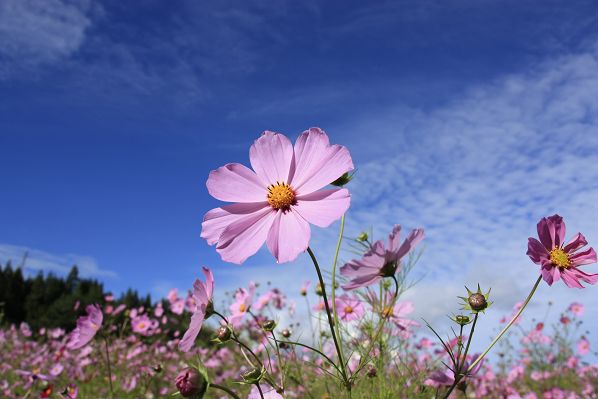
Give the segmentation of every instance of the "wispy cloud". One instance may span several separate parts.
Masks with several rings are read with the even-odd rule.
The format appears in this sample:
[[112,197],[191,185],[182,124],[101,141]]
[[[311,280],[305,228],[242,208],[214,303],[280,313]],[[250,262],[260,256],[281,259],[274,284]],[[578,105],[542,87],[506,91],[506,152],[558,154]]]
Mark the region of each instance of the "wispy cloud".
[[9,260],[15,266],[23,265],[24,269],[31,271],[39,271],[52,272],[62,274],[68,273],[73,265],[77,265],[80,276],[87,277],[103,277],[114,278],[118,275],[113,271],[100,268],[96,260],[92,257],[74,254],[65,254],[61,255],[49,253],[41,250],[26,247],[7,244],[0,244],[0,264],[5,265]]
[[89,0],[68,1],[58,0],[5,0],[0,5],[0,70],[4,73],[5,77],[16,69],[24,68],[29,69],[41,64],[50,64],[64,59],[70,56],[79,49],[86,39],[86,33],[92,24],[89,14],[96,6]]

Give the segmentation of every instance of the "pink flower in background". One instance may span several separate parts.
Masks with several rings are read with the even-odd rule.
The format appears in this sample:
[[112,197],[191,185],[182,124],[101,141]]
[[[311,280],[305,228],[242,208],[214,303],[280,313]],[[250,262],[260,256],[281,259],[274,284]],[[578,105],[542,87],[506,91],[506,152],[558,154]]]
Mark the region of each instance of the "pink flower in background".
[[168,300],[171,305],[178,299],[178,291],[175,287],[168,292],[167,297]]
[[577,350],[578,354],[582,356],[587,355],[590,351],[590,342],[584,337],[583,337],[578,341],[577,346]]
[[311,232],[310,223],[320,227],[326,227],[343,215],[350,206],[350,195],[347,189],[322,189],[353,168],[351,156],[345,146],[331,145],[325,132],[318,128],[311,128],[301,134],[294,146],[286,136],[267,130],[250,148],[250,161],[253,171],[242,164],[228,164],[210,173],[207,183],[208,192],[218,200],[236,203],[211,210],[205,215],[201,235],[210,245],[214,245],[224,261],[240,264],[258,251],[264,242],[279,263],[292,261],[308,247]]
[[58,363],[56,363],[50,370],[50,376],[51,374],[54,378],[55,377],[61,374],[64,369],[64,367],[62,364]]
[[171,302],[171,306],[170,310],[176,315],[180,315],[184,312],[186,303],[185,304],[185,299],[176,299],[172,304]]
[[341,267],[341,275],[351,279],[350,283],[343,285],[342,289],[351,290],[371,285],[386,277],[390,277],[394,275],[400,266],[401,259],[411,251],[424,237],[424,233],[423,229],[415,229],[411,231],[403,243],[400,246],[400,237],[401,225],[395,225],[388,239],[388,245],[385,247],[384,241],[380,240],[376,241],[362,258],[353,260]]
[[133,332],[143,335],[147,335],[152,326],[152,322],[147,315],[143,314],[144,315],[139,315],[134,317],[131,321],[131,327]]
[[419,323],[413,320],[406,318],[406,316],[413,312],[415,308],[412,302],[408,301],[403,301],[395,304],[392,308],[388,307],[383,310],[383,315],[391,320],[398,328],[400,332],[408,332],[411,328],[419,326]]
[[355,297],[351,297],[347,295],[343,295],[335,298],[337,314],[342,321],[349,322],[355,320],[361,319],[365,313],[363,304],[359,299]]
[[300,290],[300,294],[303,296],[306,296],[310,285],[311,285],[311,281],[310,280],[306,280],[308,281],[305,281]]
[[546,218],[542,218],[537,225],[538,236],[540,240],[530,237],[528,241],[528,249],[527,254],[533,262],[541,266],[542,278],[550,285],[562,278],[564,283],[570,288],[584,288],[579,280],[592,284],[598,283],[598,274],[588,274],[578,269],[578,266],[597,262],[597,257],[593,248],[578,252],[576,252],[588,244],[585,238],[580,232],[568,243],[564,245],[565,231],[565,224],[561,216],[555,215]]
[[584,312],[584,305],[580,303],[578,303],[574,302],[576,303],[571,303],[568,310],[577,316],[583,316]]
[[201,329],[204,319],[211,315],[213,298],[214,284],[213,274],[209,268],[203,266],[202,270],[206,280],[205,284],[197,278],[195,281],[193,287],[193,296],[196,305],[195,310],[191,318],[190,325],[179,344],[179,349],[184,352],[188,352],[193,345]]
[[26,337],[31,337],[32,333],[32,332],[29,326],[26,322],[21,322],[19,328],[22,334]]
[[87,315],[79,317],[77,321],[77,326],[70,336],[67,346],[70,349],[78,349],[88,344],[93,338],[102,325],[103,319],[103,315],[99,305],[88,305],[86,308]]
[[62,395],[69,399],[76,399],[78,395],[78,387],[74,384],[69,384],[66,389],[62,392]]
[[255,284],[252,282],[250,282],[249,287],[249,291],[245,290],[244,288],[240,288],[235,295],[235,301],[229,308],[232,316],[228,319],[233,326],[238,327],[247,312],[252,304],[255,290]]
[[[263,398],[266,399],[284,399],[284,397],[279,394],[273,389],[269,387],[261,387],[263,394]],[[251,390],[247,399],[261,399],[262,397],[259,392],[256,386],[253,386],[252,390]]]

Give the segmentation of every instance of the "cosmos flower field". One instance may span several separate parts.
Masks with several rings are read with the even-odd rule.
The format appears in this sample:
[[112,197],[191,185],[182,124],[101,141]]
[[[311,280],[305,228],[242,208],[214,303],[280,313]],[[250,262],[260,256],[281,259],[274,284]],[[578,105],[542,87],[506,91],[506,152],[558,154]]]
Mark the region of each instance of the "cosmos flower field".
[[[537,225],[538,236],[529,238],[527,255],[539,274],[530,284],[529,296],[514,302],[512,312],[503,316],[491,342],[481,353],[470,352],[471,342],[488,338],[476,335],[476,327],[493,308],[491,281],[463,290],[463,297],[456,298],[451,329],[446,332],[413,317],[414,308],[427,304],[408,301],[402,297],[409,288],[409,273],[426,256],[420,244],[425,240],[425,228],[404,229],[399,220],[383,239],[375,240],[366,232],[352,238],[344,235],[345,217],[350,208],[354,165],[348,148],[330,142],[328,135],[318,127],[304,131],[294,144],[283,134],[267,131],[254,142],[249,151],[251,168],[232,162],[211,172],[206,183],[209,194],[226,204],[206,212],[201,235],[220,254],[223,263],[215,267],[230,267],[226,263],[241,264],[265,245],[272,256],[272,267],[282,268],[302,255],[313,262],[312,278],[285,289],[247,278],[247,285],[219,298],[211,266],[198,266],[197,278],[185,294],[174,290],[151,307],[128,308],[107,295],[101,303],[83,304],[85,312],[72,332],[50,327],[33,331],[27,324],[5,326],[0,332],[0,396],[8,398],[309,398],[313,399],[336,398],[596,398],[598,387],[598,364],[592,363],[593,338],[582,322],[593,311],[576,302],[560,308],[548,302],[540,315],[526,312],[539,286],[565,285],[570,289],[592,289],[598,276],[589,272],[598,259],[594,250],[581,233],[572,234],[559,214],[542,218]],[[334,254],[316,254],[310,247],[311,225],[326,229],[338,221],[338,241]],[[344,264],[338,263],[339,251],[351,251],[354,259]],[[557,323],[547,323],[547,314],[559,314]],[[322,264],[320,259],[333,259],[332,264]],[[300,302],[289,300],[299,292]]]

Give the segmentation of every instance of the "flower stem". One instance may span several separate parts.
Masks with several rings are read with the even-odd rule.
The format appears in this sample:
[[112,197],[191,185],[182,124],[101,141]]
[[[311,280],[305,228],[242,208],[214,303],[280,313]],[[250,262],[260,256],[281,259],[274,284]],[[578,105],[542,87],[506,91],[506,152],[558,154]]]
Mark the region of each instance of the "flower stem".
[[341,222],[340,226],[339,235],[336,247],[332,267],[332,279],[331,283],[332,287],[331,295],[332,307],[334,321],[334,325],[336,332],[336,334],[339,339],[339,361],[344,365],[344,357],[338,317],[335,298],[336,296],[336,269],[338,256],[343,237],[345,220],[345,214],[341,218]]
[[521,314],[527,305],[530,301],[541,281],[543,277],[540,275],[534,285],[530,293],[519,310],[515,315],[486,349],[469,367],[466,372],[469,372],[482,360],[491,349],[518,318]]
[[322,294],[326,310],[328,322],[337,353],[339,357],[341,374],[346,387],[349,392],[351,390],[345,367],[345,365],[342,361],[341,351],[335,331],[334,325],[334,321],[332,317],[332,313],[328,301],[324,281],[322,276],[321,271],[316,258],[313,252],[309,246],[307,250],[314,264],[316,271],[318,275],[319,282],[322,288]]
[[108,377],[111,396],[114,399],[114,393],[112,381],[111,363],[110,359],[109,350],[109,345],[107,337],[104,335],[102,335],[104,339],[105,345],[105,349],[107,361]]
[[[454,374],[454,382],[446,393],[444,398],[447,399],[458,384],[461,380],[467,373],[469,369],[464,373],[462,373],[462,369],[465,364],[470,345],[475,329],[479,313],[476,313],[472,325],[466,346],[461,361],[461,354],[459,353],[457,357],[459,364],[455,366],[456,370]],[[460,336],[462,337],[463,326],[461,326],[461,332]]]
[[255,385],[257,386],[261,399],[264,399],[264,396],[261,388],[259,383],[258,381]]
[[224,386],[218,385],[219,384],[210,383],[209,387],[221,390],[225,392],[230,396],[235,399],[240,399],[240,398],[235,392]]

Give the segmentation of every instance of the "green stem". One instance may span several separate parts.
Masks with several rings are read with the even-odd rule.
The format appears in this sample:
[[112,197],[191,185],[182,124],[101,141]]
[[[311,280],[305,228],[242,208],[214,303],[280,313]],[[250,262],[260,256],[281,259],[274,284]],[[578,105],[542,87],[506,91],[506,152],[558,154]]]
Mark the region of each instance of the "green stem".
[[109,350],[109,345],[107,337],[104,335],[102,335],[104,339],[105,345],[105,349],[107,360],[107,366],[109,382],[110,391],[112,399],[114,399],[114,393],[112,381],[111,363],[110,359]]
[[235,399],[240,399],[240,398],[235,392],[224,386],[218,385],[219,384],[210,383],[209,386],[209,388],[215,388],[221,390],[225,392],[230,396]]
[[[465,377],[466,373],[462,373],[462,368],[465,363],[474,332],[478,317],[478,313],[476,313],[472,325],[468,339],[463,356],[461,361],[461,356],[460,349],[457,357],[458,365],[454,366],[456,367],[454,381],[454,382],[449,389],[445,395],[445,399],[447,399],[450,395],[454,389],[459,383],[463,377]],[[460,336],[462,337],[463,326],[461,326],[461,331]]]
[[541,281],[543,277],[540,275],[534,285],[530,293],[526,299],[522,306],[516,314],[502,330],[499,334],[491,343],[485,351],[471,364],[467,370],[469,372],[482,360],[491,349],[518,318],[521,314],[527,305],[530,301]]
[[338,341],[339,345],[339,361],[344,365],[344,355],[342,345],[342,340],[341,338],[339,321],[336,306],[336,269],[338,256],[340,249],[342,241],[344,230],[345,219],[345,215],[343,214],[341,221],[339,233],[332,266],[332,282],[331,280],[332,287],[331,296],[333,316],[334,318],[334,327],[336,331],[336,334],[339,339]]
[[316,258],[313,252],[309,246],[307,250],[314,264],[322,290],[322,294],[326,310],[328,322],[337,353],[339,357],[341,374],[346,387],[349,392],[350,390],[350,386],[345,367],[345,365],[342,361],[341,351],[335,331],[334,325],[334,321],[332,317],[331,310],[328,301],[324,281],[322,276],[321,271]]

